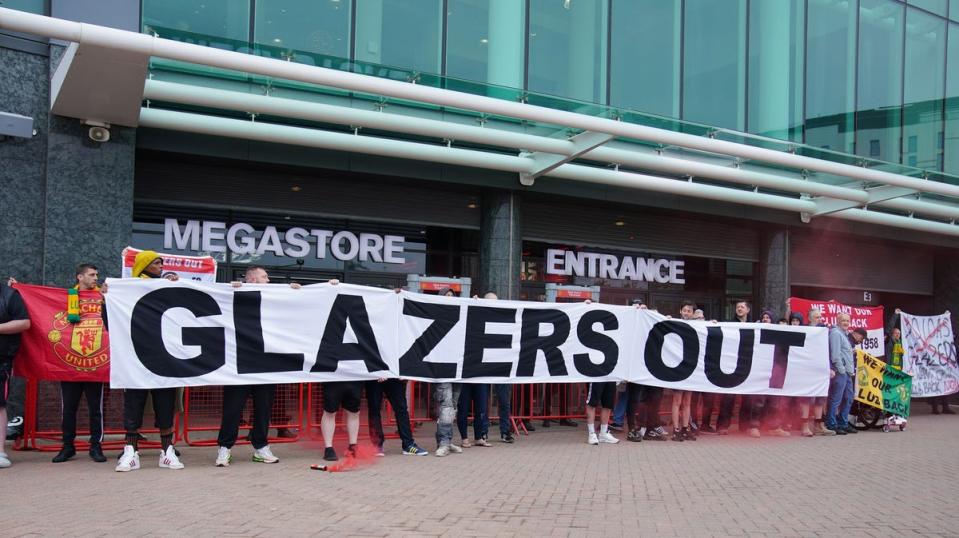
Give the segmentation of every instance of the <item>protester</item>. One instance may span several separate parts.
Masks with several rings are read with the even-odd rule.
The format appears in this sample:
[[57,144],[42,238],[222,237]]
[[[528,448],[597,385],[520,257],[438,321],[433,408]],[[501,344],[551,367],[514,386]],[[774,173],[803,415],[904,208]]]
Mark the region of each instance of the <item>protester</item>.
[[[691,405],[692,391],[674,390],[672,394],[672,408],[671,413],[673,429],[672,441],[696,440],[695,434],[691,428]],[[680,315],[683,320],[692,320],[695,312],[695,304],[689,301],[684,301],[680,310]]]
[[837,317],[837,326],[831,328],[829,335],[829,348],[830,358],[835,375],[831,378],[827,413],[825,417],[826,427],[840,435],[851,433],[858,433],[854,426],[849,424],[848,419],[854,394],[855,374],[855,361],[853,347],[865,338],[866,334],[865,329],[857,328],[850,337],[848,331],[851,320],[849,313],[840,313]]
[[[21,343],[21,333],[30,329],[31,323],[25,306],[19,292],[5,284],[0,283],[0,426],[5,426],[7,422],[6,398],[7,390],[7,383],[13,368],[13,361]],[[0,468],[6,468],[11,466],[11,461],[5,451],[6,427],[1,427],[0,432]]]
[[[253,419],[249,438],[254,449],[252,461],[269,464],[279,462],[278,458],[273,454],[268,443],[269,424],[276,391],[276,384],[258,384],[256,385],[229,385],[223,387],[223,396],[221,422],[217,440],[218,444],[218,451],[215,463],[217,467],[228,467],[232,460],[231,450],[236,441],[240,422],[247,398],[252,396],[253,404]],[[270,280],[267,271],[262,266],[250,266],[245,271],[244,282],[248,284],[268,284]],[[242,288],[243,282],[235,281],[231,283],[234,288]],[[291,289],[300,289],[300,284],[290,283]]]
[[[460,383],[443,382],[432,384],[434,405],[436,406],[436,417],[437,422],[436,433],[437,448],[434,453],[436,457],[444,457],[452,453],[461,453],[463,448],[452,443],[453,429],[453,422],[457,415],[457,408],[462,387]],[[454,292],[448,288],[442,289],[439,295],[443,297],[454,297]]]
[[[129,472],[140,468],[140,456],[138,450],[138,444],[140,437],[139,430],[142,425],[146,401],[149,396],[152,400],[156,427],[160,430],[161,452],[159,459],[159,467],[177,470],[184,468],[173,445],[174,425],[174,418],[176,407],[177,391],[174,387],[162,389],[124,389],[123,421],[126,434],[124,450],[116,467],[116,472]],[[135,258],[131,274],[132,278],[149,279],[167,278],[173,281],[178,280],[178,275],[163,276],[163,259],[154,251],[146,250],[138,253]],[[101,293],[106,295],[109,286],[105,283],[101,288]],[[106,323],[106,305],[103,306],[103,316]]]
[[[10,375],[7,382],[8,386],[7,390],[6,399],[7,419],[5,432],[7,440],[14,440],[18,439],[22,436],[24,424],[24,408],[25,404],[27,383],[25,379],[19,376]],[[13,277],[9,277],[6,284],[11,287],[17,284],[17,280]],[[4,423],[0,421],[0,429],[4,428]]]
[[[63,435],[63,447],[52,460],[53,464],[67,461],[76,455],[75,443],[77,414],[81,397],[86,396],[90,433],[89,457],[96,462],[107,462],[106,458],[102,451],[103,429],[102,402],[105,382],[87,382],[61,381],[60,386],[61,390],[62,412],[61,430]],[[91,264],[79,264],[75,271],[76,284],[72,288],[78,291],[99,291],[98,281],[99,277],[98,268]]]
[[[406,396],[407,380],[395,378],[381,378],[376,380],[366,381],[365,386],[367,401],[368,425],[369,436],[376,449],[377,456],[385,456],[383,444],[385,437],[382,424],[381,411],[384,393],[389,402],[394,414],[397,430],[401,440],[403,455],[426,456],[430,453],[417,445],[413,437]],[[399,293],[401,289],[394,290]]]
[[[815,435],[824,436],[829,436],[836,435],[836,432],[827,428],[823,422],[823,412],[827,401],[827,397],[809,397],[800,399],[800,415],[802,423],[802,435],[805,437],[811,437]],[[821,312],[817,309],[812,309],[807,312],[808,326],[821,327],[825,326],[821,322]],[[834,377],[836,372],[832,367],[828,357],[827,356],[826,361],[830,366],[830,380]]]

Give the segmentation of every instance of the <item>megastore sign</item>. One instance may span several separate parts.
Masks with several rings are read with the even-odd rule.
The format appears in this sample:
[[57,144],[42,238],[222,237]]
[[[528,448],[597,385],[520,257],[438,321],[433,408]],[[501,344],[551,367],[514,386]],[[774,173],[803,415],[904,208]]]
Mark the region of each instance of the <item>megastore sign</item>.
[[177,219],[167,218],[164,222],[164,248],[219,253],[229,251],[234,255],[262,255],[269,253],[279,257],[302,258],[313,256],[318,259],[324,259],[329,255],[340,261],[358,260],[362,262],[368,261],[392,264],[404,264],[406,260],[403,255],[404,236],[358,233],[342,230],[308,229],[300,227],[291,227],[282,232],[272,225],[257,229],[247,223],[235,223],[229,226],[223,222],[213,221],[187,220],[182,226]]

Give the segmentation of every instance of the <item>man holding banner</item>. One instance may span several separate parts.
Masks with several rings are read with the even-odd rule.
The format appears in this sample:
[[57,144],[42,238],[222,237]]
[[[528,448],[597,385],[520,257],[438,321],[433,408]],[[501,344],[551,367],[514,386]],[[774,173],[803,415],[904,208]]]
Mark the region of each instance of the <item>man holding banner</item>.
[[856,328],[850,337],[848,331],[852,317],[847,313],[840,313],[837,317],[837,325],[829,331],[829,353],[832,364],[832,368],[836,373],[830,382],[828,413],[825,419],[827,428],[834,431],[839,435],[851,434],[859,433],[848,421],[849,414],[854,396],[855,370],[855,362],[853,346],[863,341],[867,333],[863,328]]
[[[138,450],[139,430],[142,425],[146,402],[148,396],[152,398],[156,426],[160,431],[162,451],[159,460],[159,468],[183,469],[184,465],[180,462],[173,445],[174,420],[176,405],[176,388],[155,388],[153,389],[125,389],[124,394],[123,420],[126,431],[126,444],[115,471],[120,472],[129,472],[140,468],[140,459]],[[131,275],[133,279],[156,279],[165,278],[172,281],[179,281],[177,274],[163,275],[163,259],[156,252],[147,250],[136,255]],[[109,288],[105,283],[100,292],[106,294]]]
[[[103,431],[102,402],[105,383],[92,381],[64,381],[60,383],[61,388],[63,447],[52,460],[53,464],[67,461],[77,454],[74,443],[76,435],[76,419],[81,397],[86,396],[90,429],[90,439],[89,456],[96,462],[106,462],[101,446]],[[99,275],[97,267],[91,264],[79,264],[76,270],[76,284],[68,294],[68,321],[72,323],[81,323],[80,310],[79,291],[94,292],[99,290],[98,283]],[[79,328],[74,327],[75,332]],[[80,335],[80,339],[86,335]]]
[[0,468],[6,468],[11,466],[11,462],[4,450],[6,438],[6,427],[7,421],[6,404],[7,382],[12,372],[13,360],[20,346],[21,340],[20,334],[30,328],[30,320],[25,306],[19,293],[5,284],[0,283]]

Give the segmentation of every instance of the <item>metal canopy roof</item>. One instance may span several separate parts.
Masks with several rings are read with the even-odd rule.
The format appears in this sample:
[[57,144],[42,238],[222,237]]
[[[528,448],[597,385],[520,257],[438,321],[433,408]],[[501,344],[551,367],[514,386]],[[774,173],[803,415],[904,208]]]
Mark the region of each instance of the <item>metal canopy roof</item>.
[[[418,84],[415,76],[408,82],[169,40],[138,33],[51,18],[0,8],[0,28],[71,42],[52,80],[51,111],[88,122],[148,127],[490,169],[517,173],[517,187],[553,177],[795,212],[802,222],[829,217],[959,237],[959,178],[755,136],[584,104],[570,111]],[[210,87],[213,79],[236,81],[233,86]]]

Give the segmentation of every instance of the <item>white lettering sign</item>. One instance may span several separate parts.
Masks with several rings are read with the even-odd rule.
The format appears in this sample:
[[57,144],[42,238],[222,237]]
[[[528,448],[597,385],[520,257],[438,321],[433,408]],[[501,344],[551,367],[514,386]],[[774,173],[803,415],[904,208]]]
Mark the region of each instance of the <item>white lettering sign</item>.
[[685,284],[684,261],[626,256],[621,257],[613,255],[555,249],[548,249],[546,256],[546,274],[625,280],[632,280],[663,283]]
[[405,238],[401,236],[362,233],[358,235],[350,231],[339,231],[293,227],[281,232],[274,226],[267,226],[259,231],[247,223],[235,223],[228,227],[225,222],[189,220],[182,224],[177,219],[167,218],[164,223],[164,249],[171,249],[214,252],[229,251],[238,256],[271,254],[279,257],[304,258],[313,254],[318,259],[325,259],[328,251],[338,260],[345,261],[355,260],[394,264],[402,264],[406,262],[403,252]]

